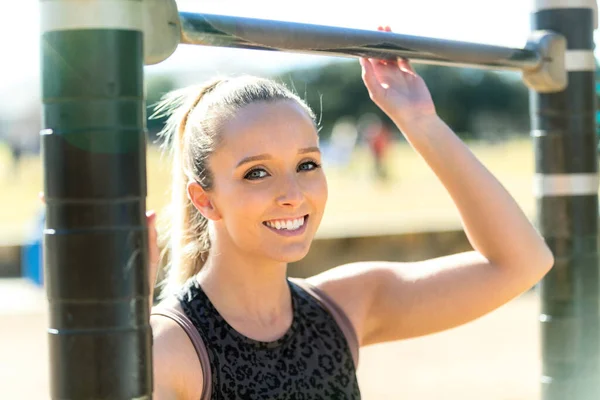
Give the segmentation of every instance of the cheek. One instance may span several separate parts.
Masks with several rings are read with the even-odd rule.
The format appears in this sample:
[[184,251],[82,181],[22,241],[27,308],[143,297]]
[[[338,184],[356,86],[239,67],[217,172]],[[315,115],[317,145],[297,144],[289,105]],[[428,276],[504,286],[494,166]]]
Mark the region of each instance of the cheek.
[[264,210],[266,205],[270,204],[270,199],[268,191],[262,190],[258,190],[258,188],[248,187],[239,187],[225,193],[221,201],[223,207],[222,216],[227,224],[239,231],[244,230],[252,229],[253,225],[261,222],[261,218],[264,214]]
[[305,192],[310,201],[314,206],[318,208],[317,212],[318,211],[322,213],[328,198],[328,187],[326,178],[324,174],[320,174],[320,175],[311,180],[306,183]]
[[328,185],[327,180],[325,175],[323,173],[322,184],[322,188],[323,202],[326,203],[328,198]]

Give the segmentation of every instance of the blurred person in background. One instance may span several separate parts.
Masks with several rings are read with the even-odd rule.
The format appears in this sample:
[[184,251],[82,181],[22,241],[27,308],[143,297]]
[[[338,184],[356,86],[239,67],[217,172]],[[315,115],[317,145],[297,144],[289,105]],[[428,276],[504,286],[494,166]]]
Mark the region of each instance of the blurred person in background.
[[354,119],[350,117],[342,117],[337,120],[333,127],[329,140],[326,144],[321,146],[322,148],[324,165],[329,165],[343,168],[344,171],[348,171],[356,145],[358,137],[358,131]]
[[362,133],[363,139],[367,145],[373,164],[373,170],[375,179],[380,182],[384,182],[388,180],[387,159],[388,152],[392,142],[392,135],[390,130],[382,120],[375,114],[367,114],[361,118],[360,124],[362,128]]

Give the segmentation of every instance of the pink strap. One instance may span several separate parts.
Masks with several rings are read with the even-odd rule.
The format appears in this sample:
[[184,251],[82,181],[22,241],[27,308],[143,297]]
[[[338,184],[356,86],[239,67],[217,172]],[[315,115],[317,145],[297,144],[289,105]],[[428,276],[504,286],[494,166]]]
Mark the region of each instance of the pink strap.
[[306,291],[319,301],[331,314],[342,331],[350,348],[355,368],[356,370],[358,367],[359,355],[359,344],[356,332],[351,322],[343,310],[337,305],[333,299],[322,290],[302,279],[294,278],[289,278],[289,280],[295,283]]
[[193,345],[199,358],[203,374],[203,388],[201,398],[201,400],[209,400],[212,393],[212,383],[210,363],[206,347],[197,329],[186,315],[172,306],[153,309],[151,315],[160,315],[171,319],[178,323],[188,336],[192,342]]

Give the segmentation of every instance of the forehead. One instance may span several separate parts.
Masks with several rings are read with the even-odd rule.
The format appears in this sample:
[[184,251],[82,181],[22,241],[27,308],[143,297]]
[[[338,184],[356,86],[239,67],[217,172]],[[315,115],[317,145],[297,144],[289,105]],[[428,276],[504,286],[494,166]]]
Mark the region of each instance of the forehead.
[[230,119],[223,124],[221,134],[221,144],[220,148],[235,157],[243,157],[263,153],[272,153],[283,154],[293,152],[297,152],[298,148],[317,146],[318,142],[318,136],[313,121],[302,106],[291,100],[282,100],[271,102],[259,102],[251,104],[242,108]]

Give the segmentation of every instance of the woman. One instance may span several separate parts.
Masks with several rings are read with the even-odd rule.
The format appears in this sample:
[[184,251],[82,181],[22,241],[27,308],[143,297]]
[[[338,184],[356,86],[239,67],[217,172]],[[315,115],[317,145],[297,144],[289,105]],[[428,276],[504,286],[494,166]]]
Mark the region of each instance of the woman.
[[[157,399],[241,398],[256,399],[360,398],[355,372],[356,347],[431,334],[469,322],[501,306],[536,284],[554,264],[551,252],[510,195],[438,117],[428,89],[406,60],[392,61],[361,59],[362,77],[372,100],[387,114],[439,178],[456,205],[474,251],[415,263],[363,262],[340,266],[303,281],[286,279],[286,264],[305,257],[323,214],[328,190],[322,169],[314,114],[297,96],[272,81],[248,77],[212,81],[201,90],[165,100],[162,109],[176,108],[167,127],[172,136],[174,156],[174,216],[170,235],[171,265],[164,290],[165,299],[152,311],[155,393]],[[174,309],[189,322],[187,331],[168,313],[160,310]],[[151,241],[155,241],[154,216],[150,216]],[[156,261],[156,247],[151,249]]]

